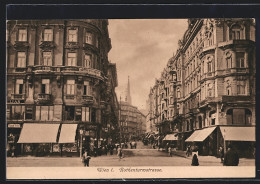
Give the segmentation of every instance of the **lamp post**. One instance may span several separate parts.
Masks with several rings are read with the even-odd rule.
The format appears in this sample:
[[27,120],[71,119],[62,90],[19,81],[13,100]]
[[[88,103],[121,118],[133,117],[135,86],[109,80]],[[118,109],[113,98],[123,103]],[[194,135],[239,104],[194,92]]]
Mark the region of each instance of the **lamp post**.
[[80,158],[82,158],[82,151],[83,143],[81,142],[83,142],[82,138],[83,140],[83,131],[84,130],[80,129]]

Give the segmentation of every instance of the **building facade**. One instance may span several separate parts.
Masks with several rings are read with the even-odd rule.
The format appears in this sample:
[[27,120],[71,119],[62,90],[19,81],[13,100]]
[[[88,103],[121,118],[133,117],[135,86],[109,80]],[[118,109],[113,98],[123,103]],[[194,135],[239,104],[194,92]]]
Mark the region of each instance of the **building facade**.
[[[7,133],[9,140],[10,146],[15,148],[18,154],[28,152],[32,152],[36,144],[43,143],[49,145],[52,153],[53,148],[60,147],[62,151],[62,145],[72,144],[77,153],[79,148],[92,149],[95,144],[97,147],[101,140],[113,139],[109,131],[116,131],[118,123],[118,113],[119,107],[115,92],[115,88],[117,84],[116,65],[108,61],[108,53],[111,48],[111,42],[108,31],[108,20],[20,20],[18,21],[12,20],[7,22],[7,116]],[[33,132],[38,132],[39,136],[37,139]],[[55,132],[51,127],[56,123]],[[53,137],[52,140],[47,140],[46,137]],[[46,127],[46,132],[42,132],[45,130],[42,126]],[[68,137],[73,137],[68,140]]]
[[[159,129],[161,134],[176,133],[178,137],[177,145],[179,149],[185,150],[187,145],[190,144],[198,146],[200,154],[217,155],[219,146],[225,147],[231,143],[240,151],[241,155],[251,154],[253,150],[255,142],[255,69],[256,64],[255,51],[255,23],[253,19],[244,18],[228,19],[188,19],[188,28],[183,37],[179,42],[179,47],[173,57],[169,59],[166,67],[162,73],[161,77],[150,90],[149,99],[150,108],[149,111],[151,124],[156,125]],[[245,149],[250,150],[245,154]]]

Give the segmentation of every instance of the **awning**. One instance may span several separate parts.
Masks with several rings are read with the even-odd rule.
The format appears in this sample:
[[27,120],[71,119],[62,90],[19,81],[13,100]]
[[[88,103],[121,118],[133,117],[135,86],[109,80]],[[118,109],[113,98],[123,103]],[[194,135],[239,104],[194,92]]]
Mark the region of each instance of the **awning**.
[[178,138],[177,134],[167,134],[164,138],[163,140],[170,140],[168,141],[178,140]]
[[62,124],[60,136],[59,141],[59,143],[75,143],[75,138],[76,134],[77,124]]
[[221,132],[223,136],[226,141],[256,141],[255,132],[255,127],[220,127]]
[[200,130],[196,130],[188,139],[187,138],[185,142],[202,142],[214,131],[216,127],[208,127],[210,128],[205,128]]
[[60,124],[46,124],[28,123],[24,123],[21,133],[19,138],[18,143],[56,143],[57,141],[57,135],[59,127]]

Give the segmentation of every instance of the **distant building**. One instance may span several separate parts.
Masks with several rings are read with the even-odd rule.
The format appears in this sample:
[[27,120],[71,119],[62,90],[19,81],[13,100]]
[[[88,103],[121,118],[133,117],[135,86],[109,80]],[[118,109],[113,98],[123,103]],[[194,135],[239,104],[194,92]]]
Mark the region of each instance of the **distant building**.
[[7,108],[6,108],[8,144],[9,148],[14,146],[17,154],[30,154],[35,152],[40,146],[46,146],[45,150],[52,152],[60,152],[64,146],[63,151],[69,150],[78,153],[80,148],[90,149],[101,144],[101,141],[113,141],[118,131],[118,112],[119,108],[115,90],[117,86],[117,78],[116,65],[108,61],[108,53],[111,48],[111,42],[108,31],[108,20],[91,20],[85,19],[83,20],[12,20],[7,22]]
[[120,121],[121,133],[122,141],[128,141],[138,139],[142,137],[145,133],[146,129],[146,126],[145,115],[136,107],[131,104],[130,84],[129,77],[128,78],[128,83],[126,93],[125,101],[121,101],[121,97],[119,102],[120,110]]
[[256,71],[255,30],[255,24],[254,19],[246,18],[229,18],[225,19],[189,19],[188,24],[188,28],[183,37],[179,42],[179,47],[175,55],[170,59],[159,80],[156,80],[155,85],[151,88],[149,96],[149,113],[151,126],[157,126],[161,135],[165,135],[173,132],[178,138],[177,144],[179,149],[185,150],[187,145],[197,145],[199,149],[199,154],[217,155],[219,146],[225,146],[230,143],[234,145],[241,155],[246,154],[251,154],[255,145],[255,75]]

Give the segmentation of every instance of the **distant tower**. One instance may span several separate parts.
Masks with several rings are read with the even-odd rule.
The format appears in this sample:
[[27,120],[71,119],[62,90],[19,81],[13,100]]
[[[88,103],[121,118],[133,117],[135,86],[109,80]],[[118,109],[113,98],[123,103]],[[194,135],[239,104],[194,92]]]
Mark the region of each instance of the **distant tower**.
[[132,105],[131,97],[130,92],[130,84],[129,75],[128,77],[128,84],[127,88],[125,101],[129,104]]

